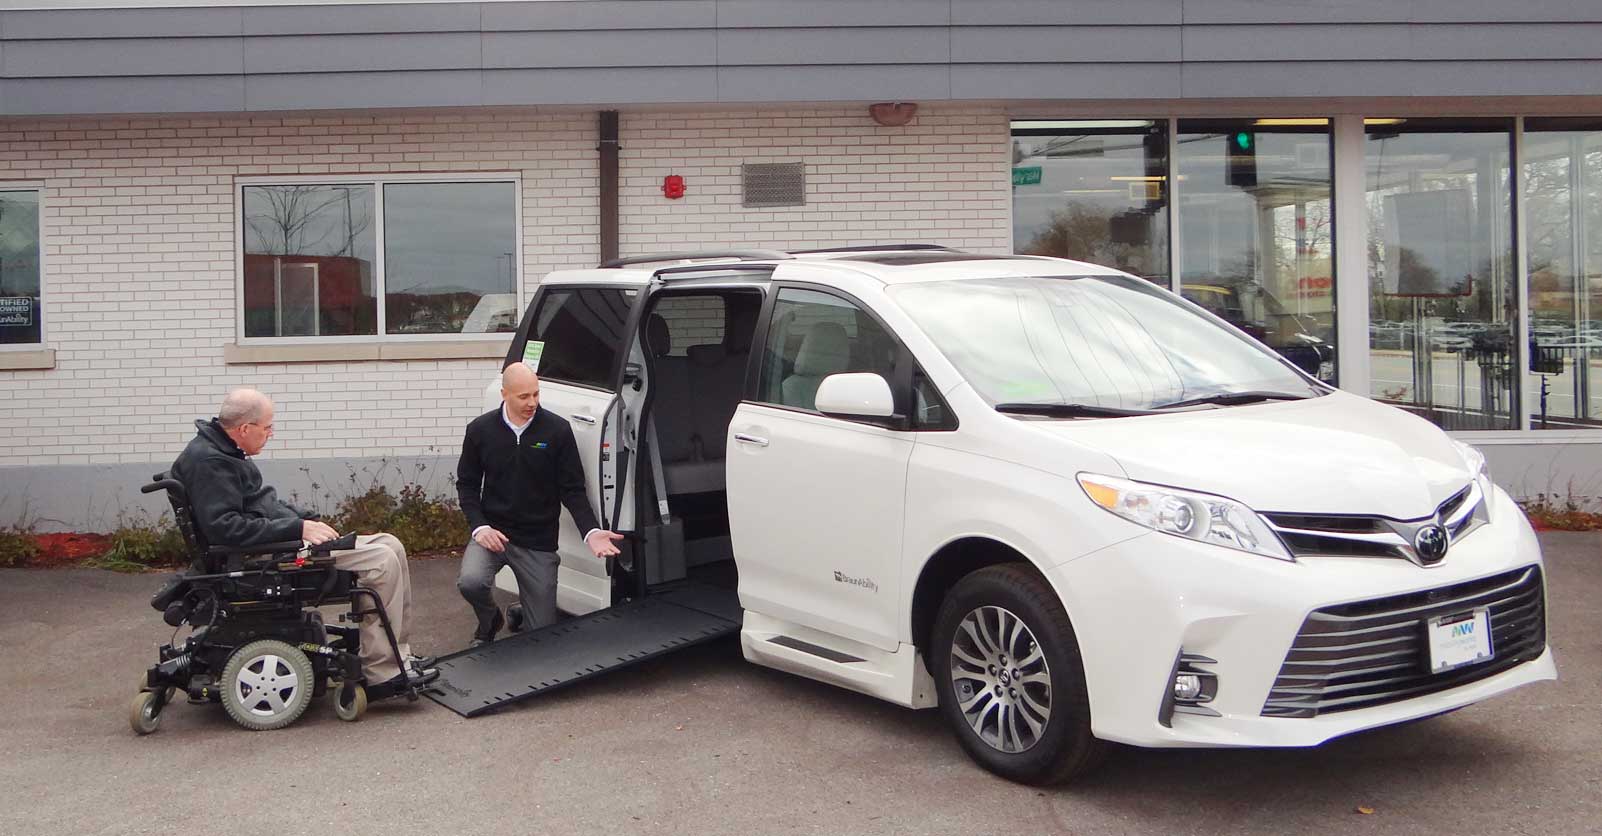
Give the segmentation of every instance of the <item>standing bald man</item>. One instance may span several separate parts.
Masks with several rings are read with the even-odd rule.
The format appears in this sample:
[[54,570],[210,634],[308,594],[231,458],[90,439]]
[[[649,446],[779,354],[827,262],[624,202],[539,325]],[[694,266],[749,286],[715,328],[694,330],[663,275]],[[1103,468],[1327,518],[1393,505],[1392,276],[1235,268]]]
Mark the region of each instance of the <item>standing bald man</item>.
[[467,427],[457,473],[458,500],[472,531],[460,568],[458,589],[477,614],[478,624],[469,646],[477,646],[493,639],[505,621],[492,596],[494,577],[503,566],[510,566],[517,581],[524,617],[531,628],[555,623],[560,509],[566,507],[594,557],[600,559],[620,553],[614,543],[623,535],[601,530],[587,493],[585,476],[571,427],[564,418],[539,408],[539,379],[531,367],[518,361],[507,366],[502,373],[501,406],[473,420]]
[[[260,453],[274,434],[274,405],[268,397],[255,389],[239,388],[228,393],[215,419],[196,421],[197,433],[174,463],[170,472],[186,489],[197,526],[210,545],[244,547],[277,542],[303,541],[314,545],[338,538],[338,532],[315,515],[280,500],[250,458]],[[420,686],[439,676],[430,659],[412,655],[408,640],[410,617],[409,569],[403,544],[391,534],[359,535],[356,548],[332,552],[335,567],[355,573],[361,585],[376,591],[393,630],[402,658],[398,659],[376,615],[365,616],[360,623],[360,657],[369,700],[377,700],[403,693],[407,685]]]

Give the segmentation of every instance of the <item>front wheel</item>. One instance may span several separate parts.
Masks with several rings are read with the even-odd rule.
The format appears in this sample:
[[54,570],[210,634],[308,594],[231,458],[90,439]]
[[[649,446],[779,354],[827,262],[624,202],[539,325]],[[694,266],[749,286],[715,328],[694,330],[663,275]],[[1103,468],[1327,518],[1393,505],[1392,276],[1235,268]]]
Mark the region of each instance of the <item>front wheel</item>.
[[140,691],[136,695],[130,707],[129,719],[131,728],[139,735],[149,735],[159,728],[161,711],[164,706],[164,701],[158,693],[151,691]]
[[1015,563],[984,568],[967,575],[947,594],[935,621],[931,659],[941,710],[967,753],[986,769],[1012,780],[1037,786],[1064,782],[1092,770],[1105,754],[1107,745],[1091,734],[1089,704],[1078,643],[1066,612],[1053,590],[1031,570]]

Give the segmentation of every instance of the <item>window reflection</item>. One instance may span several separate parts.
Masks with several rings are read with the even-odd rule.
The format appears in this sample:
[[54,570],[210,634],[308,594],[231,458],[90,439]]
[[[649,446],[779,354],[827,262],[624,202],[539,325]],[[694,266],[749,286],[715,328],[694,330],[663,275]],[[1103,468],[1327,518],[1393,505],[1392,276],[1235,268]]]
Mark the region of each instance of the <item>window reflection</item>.
[[[1325,119],[1279,120],[1180,121],[1175,156],[1179,185],[1180,265],[1183,295],[1278,351],[1306,372],[1332,383],[1335,378],[1334,250],[1329,127]],[[1273,125],[1277,121],[1295,121],[1296,125]]]
[[515,330],[517,324],[516,293],[516,232],[515,189],[511,182],[391,184],[384,186],[386,291],[385,296],[386,330],[392,334],[484,333]]
[[1370,313],[1371,395],[1407,408],[1450,430],[1516,428],[1517,323],[1510,183],[1511,125],[1509,120],[1368,120],[1366,151]]
[[374,192],[372,185],[286,185],[282,186],[250,186],[243,188],[244,286],[245,336],[259,337],[376,335]]
[[39,196],[37,191],[0,191],[0,345],[39,344],[42,338],[41,309]]
[[1167,163],[1167,126],[1163,121],[1112,121],[1014,122],[1013,138],[1014,246],[1018,253],[1055,256],[1114,267],[1167,285],[1169,272]]
[[1528,370],[1532,377],[1530,412],[1534,429],[1602,426],[1602,120],[1526,119],[1522,171],[1525,195],[1531,349]]

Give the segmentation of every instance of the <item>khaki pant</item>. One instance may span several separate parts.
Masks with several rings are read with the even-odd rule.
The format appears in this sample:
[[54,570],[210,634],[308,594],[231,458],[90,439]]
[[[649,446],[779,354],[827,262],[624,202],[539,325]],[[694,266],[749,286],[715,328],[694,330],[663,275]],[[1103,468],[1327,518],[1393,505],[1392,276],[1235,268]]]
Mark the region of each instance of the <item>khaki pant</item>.
[[[386,533],[358,536],[356,549],[332,552],[336,568],[355,573],[358,584],[376,592],[387,615],[403,658],[411,654],[408,639],[411,601],[409,571],[405,548],[398,538]],[[377,614],[364,617],[360,624],[360,658],[364,675],[369,684],[375,684],[400,676],[403,662],[395,657]],[[359,596],[354,603],[360,608],[371,608],[371,596]]]

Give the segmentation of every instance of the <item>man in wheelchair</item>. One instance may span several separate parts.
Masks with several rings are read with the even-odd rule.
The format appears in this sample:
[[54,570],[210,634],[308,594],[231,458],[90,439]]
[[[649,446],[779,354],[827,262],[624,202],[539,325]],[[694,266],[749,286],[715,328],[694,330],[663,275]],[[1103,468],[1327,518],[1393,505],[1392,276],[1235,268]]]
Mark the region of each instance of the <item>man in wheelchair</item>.
[[[162,662],[148,672],[130,718],[136,732],[154,732],[162,706],[182,687],[194,701],[220,700],[239,724],[256,729],[278,728],[295,720],[330,678],[342,681],[334,704],[341,719],[357,719],[368,701],[403,695],[415,700],[418,689],[439,676],[430,659],[413,655],[408,642],[411,599],[408,562],[403,544],[390,534],[340,536],[331,526],[279,499],[249,457],[258,454],[273,436],[274,405],[267,396],[251,388],[229,392],[214,420],[196,420],[197,433],[170,469],[144,490],[166,489],[195,562],[194,571],[164,588],[153,601],[175,627],[187,622],[196,630],[183,644],[163,648]],[[358,629],[323,625],[317,605],[349,601]]]

